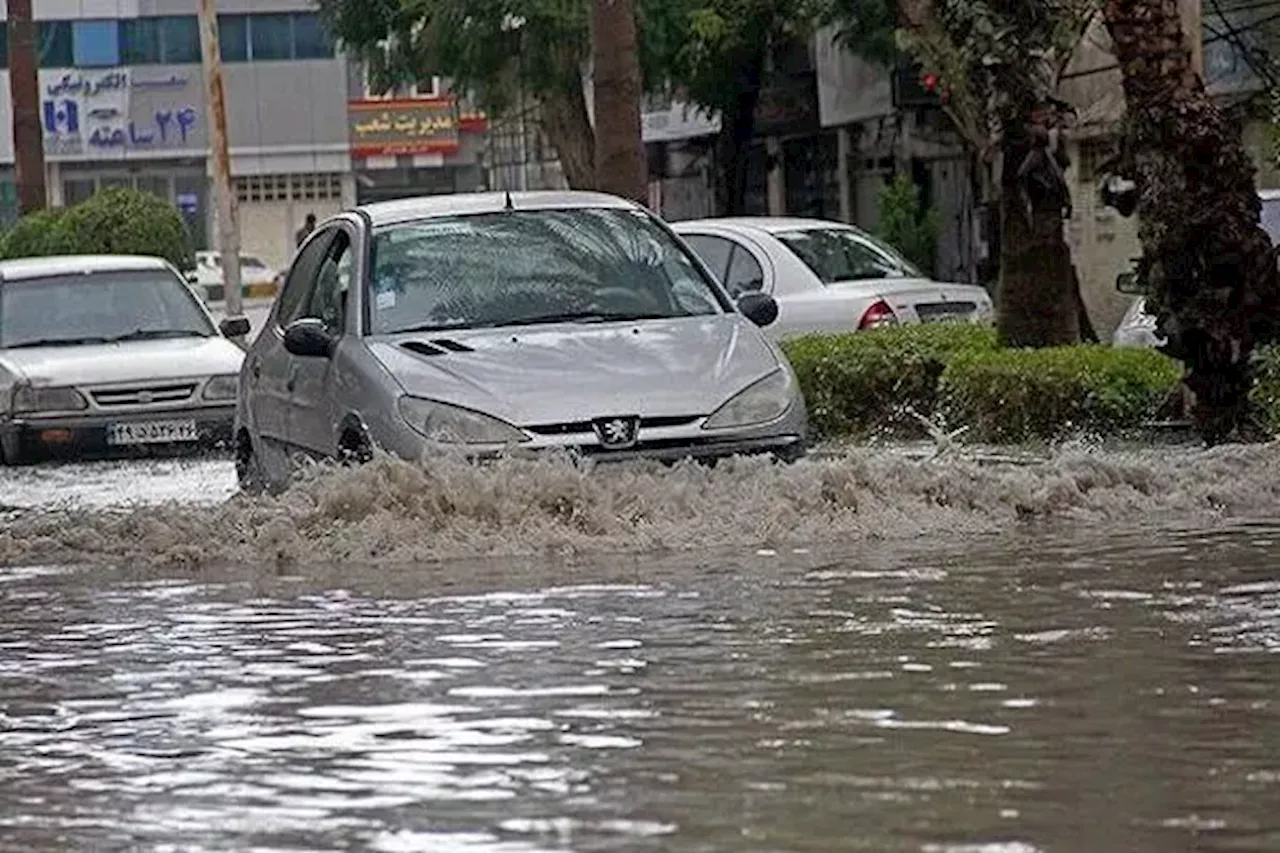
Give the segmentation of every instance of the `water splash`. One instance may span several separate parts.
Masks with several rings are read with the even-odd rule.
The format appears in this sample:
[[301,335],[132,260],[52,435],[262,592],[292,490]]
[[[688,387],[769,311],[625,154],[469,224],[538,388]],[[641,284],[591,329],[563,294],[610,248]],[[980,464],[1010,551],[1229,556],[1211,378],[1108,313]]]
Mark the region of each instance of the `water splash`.
[[1035,519],[1110,522],[1193,520],[1264,515],[1280,508],[1280,453],[1277,444],[1200,450],[1162,448],[1121,452],[1074,447],[1028,464],[988,464],[957,454],[919,460],[885,450],[862,449],[785,466],[763,459],[732,459],[717,466],[636,464],[587,467],[559,458],[504,460],[481,467],[449,458],[413,465],[384,456],[353,469],[315,468],[279,497],[236,496],[214,507],[182,504],[110,509],[65,508],[23,512],[5,520],[0,531],[0,565],[58,561],[141,565],[298,562],[392,563],[503,555],[651,552],[720,547],[755,547],[998,532]]

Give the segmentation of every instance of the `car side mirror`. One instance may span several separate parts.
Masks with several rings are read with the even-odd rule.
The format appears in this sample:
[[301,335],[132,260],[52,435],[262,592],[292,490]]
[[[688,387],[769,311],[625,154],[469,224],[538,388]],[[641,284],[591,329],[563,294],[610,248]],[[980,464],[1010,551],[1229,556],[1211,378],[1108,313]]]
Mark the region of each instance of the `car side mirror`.
[[292,323],[284,330],[284,348],[291,354],[299,357],[328,358],[332,355],[336,342],[321,320],[310,318],[303,318]]
[[1135,272],[1125,272],[1120,274],[1116,278],[1116,288],[1119,293],[1130,295],[1142,295],[1144,291]]
[[190,284],[197,284],[199,277],[197,272],[193,270],[185,273],[185,280]]
[[249,320],[245,317],[229,317],[222,320],[219,325],[219,329],[223,336],[231,339],[247,337],[251,330],[251,325]]
[[745,292],[737,299],[737,306],[740,312],[759,327],[766,327],[776,321],[779,311],[776,301],[770,295],[760,292]]

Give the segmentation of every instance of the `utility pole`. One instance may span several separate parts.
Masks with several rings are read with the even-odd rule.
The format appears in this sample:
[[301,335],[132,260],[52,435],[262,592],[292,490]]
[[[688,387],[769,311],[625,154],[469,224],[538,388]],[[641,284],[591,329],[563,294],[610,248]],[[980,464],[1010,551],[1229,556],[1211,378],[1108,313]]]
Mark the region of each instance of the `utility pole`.
[[237,198],[231,176],[223,80],[222,76],[216,6],[216,0],[200,0],[199,13],[203,71],[206,85],[207,112],[215,194],[217,202],[219,232],[226,314],[230,318],[243,317],[240,259],[240,241]]
[[46,182],[37,66],[36,25],[33,20],[32,0],[7,0],[7,18],[10,92],[13,111],[13,131],[15,155],[16,187],[20,213],[24,215],[45,208],[47,203]]

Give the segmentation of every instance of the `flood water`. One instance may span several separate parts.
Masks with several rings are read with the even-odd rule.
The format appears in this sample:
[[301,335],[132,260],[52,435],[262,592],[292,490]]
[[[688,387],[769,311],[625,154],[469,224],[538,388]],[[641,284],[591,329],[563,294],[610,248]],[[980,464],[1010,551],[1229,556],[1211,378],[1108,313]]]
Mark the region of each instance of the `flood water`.
[[[133,484],[165,476],[189,483],[195,502],[108,511],[103,484],[56,469],[80,484],[78,504],[43,504],[34,473],[5,474],[11,519],[1,520],[0,627],[0,850],[437,851],[909,851],[995,853],[1280,849],[1280,536],[1274,447],[1176,458],[1065,456],[1033,468],[863,458],[787,468],[616,473],[603,483],[544,468],[421,475],[390,464],[323,477],[280,499],[225,499],[227,471],[217,463],[95,470]],[[289,522],[313,548],[309,557],[247,529]],[[516,513],[527,479],[559,501]],[[461,502],[488,481],[488,502]],[[430,507],[407,498],[426,489]]]

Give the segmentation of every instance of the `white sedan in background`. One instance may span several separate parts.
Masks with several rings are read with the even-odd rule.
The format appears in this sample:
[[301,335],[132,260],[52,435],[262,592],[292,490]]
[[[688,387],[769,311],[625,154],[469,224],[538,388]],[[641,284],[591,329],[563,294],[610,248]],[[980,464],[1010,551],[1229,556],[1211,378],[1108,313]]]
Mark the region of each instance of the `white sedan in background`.
[[[216,251],[197,251],[195,255],[196,268],[188,273],[187,278],[189,282],[198,286],[208,301],[215,302],[225,298],[224,287],[224,275],[221,253]],[[242,286],[247,290],[250,297],[273,295],[279,273],[260,259],[251,255],[241,254],[240,259]]]
[[811,333],[839,333],[885,326],[955,320],[990,322],[994,315],[992,300],[985,289],[975,285],[940,283],[929,279],[889,246],[857,228],[836,222],[796,218],[741,217],[672,222],[672,228],[694,249],[735,298],[747,291],[761,291],[776,299],[780,317],[767,331],[776,338]]

